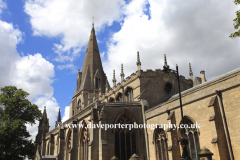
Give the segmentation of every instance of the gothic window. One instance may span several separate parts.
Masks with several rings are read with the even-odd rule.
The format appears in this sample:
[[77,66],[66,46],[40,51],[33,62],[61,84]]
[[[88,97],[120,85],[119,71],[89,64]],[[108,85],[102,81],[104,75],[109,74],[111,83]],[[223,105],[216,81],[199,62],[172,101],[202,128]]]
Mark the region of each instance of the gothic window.
[[[129,130],[129,128],[122,128],[118,126],[117,127],[115,130],[115,156],[121,160],[128,160],[135,152],[136,154],[136,137],[134,129]],[[133,123],[130,119],[126,114],[124,114],[117,120],[116,124],[133,124]]]
[[127,102],[132,102],[133,100],[133,89],[128,87],[126,93]]
[[88,160],[88,154],[89,138],[88,130],[86,126],[86,124],[82,131],[81,135],[80,144],[81,145],[80,156],[81,158],[79,159],[84,160]]
[[109,102],[114,102],[114,98],[110,97]]
[[123,102],[123,97],[122,93],[118,93],[116,100],[116,102]]
[[198,153],[200,150],[199,138],[196,126],[195,125],[191,120],[185,117],[183,122],[188,125],[188,128],[184,128],[182,132],[188,136],[189,140],[188,139],[188,144],[187,148],[188,152],[191,157],[192,160],[198,160]]
[[168,152],[167,148],[168,148],[166,135],[163,129],[157,128],[156,127],[155,134],[155,142],[156,158],[158,160],[168,160]]

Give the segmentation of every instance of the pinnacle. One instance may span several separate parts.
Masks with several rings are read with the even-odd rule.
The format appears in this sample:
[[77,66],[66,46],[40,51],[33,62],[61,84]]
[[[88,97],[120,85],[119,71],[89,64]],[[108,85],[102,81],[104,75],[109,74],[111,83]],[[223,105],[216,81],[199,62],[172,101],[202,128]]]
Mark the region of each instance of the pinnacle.
[[115,80],[116,82],[115,74],[115,70],[113,70],[113,82]]
[[191,63],[189,63],[189,75],[192,76],[193,74],[191,66]]
[[59,110],[58,115],[57,122],[61,122],[61,118],[60,107]]

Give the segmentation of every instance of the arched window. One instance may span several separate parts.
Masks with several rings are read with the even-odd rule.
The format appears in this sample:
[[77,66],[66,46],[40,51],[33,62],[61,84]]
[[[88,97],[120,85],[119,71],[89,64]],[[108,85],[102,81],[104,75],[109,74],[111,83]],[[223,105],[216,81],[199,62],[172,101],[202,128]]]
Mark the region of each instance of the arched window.
[[80,140],[80,159],[83,160],[88,160],[88,151],[89,141],[89,137],[88,128],[86,127],[86,123],[84,127],[85,128],[82,128]]
[[128,87],[125,94],[126,96],[127,103],[128,102],[132,102],[133,100],[133,89]]
[[116,98],[116,102],[123,102],[123,97],[122,93],[118,93],[117,97]]
[[156,158],[158,160],[168,160],[168,150],[167,150],[168,148],[166,135],[163,129],[161,128],[156,128],[155,133],[155,142]]
[[198,153],[200,150],[199,138],[196,126],[195,125],[191,120],[186,117],[185,116],[183,122],[188,125],[188,128],[183,128],[183,130],[180,130],[180,132],[186,134],[188,137],[189,138],[188,143],[187,149],[189,154],[190,155],[192,160],[198,160]]
[[[128,128],[121,128],[121,126],[117,126],[117,127],[115,130],[115,156],[121,160],[128,160],[135,152],[136,154],[136,135],[134,129],[129,130],[129,126]],[[116,124],[133,124],[133,123],[129,117],[125,114],[123,114],[116,122]]]
[[114,102],[114,98],[110,97],[109,102]]

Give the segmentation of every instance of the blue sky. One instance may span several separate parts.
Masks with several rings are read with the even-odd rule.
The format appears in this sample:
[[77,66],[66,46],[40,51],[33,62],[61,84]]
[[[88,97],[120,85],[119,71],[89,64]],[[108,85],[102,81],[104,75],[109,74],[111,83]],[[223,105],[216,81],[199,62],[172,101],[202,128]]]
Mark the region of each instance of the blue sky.
[[[200,70],[205,70],[207,80],[210,80],[239,67],[240,56],[239,51],[240,38],[231,39],[227,36],[234,32],[232,22],[235,17],[235,11],[240,8],[232,2],[220,2],[216,0],[210,0],[205,2],[198,0],[194,1],[188,0],[183,1],[177,0],[164,0],[160,1],[156,0],[114,0],[110,1],[98,0],[0,0],[0,51],[1,61],[0,68],[1,72],[0,83],[0,87],[8,85],[14,85],[25,90],[30,93],[29,99],[38,105],[41,110],[46,106],[51,128],[53,128],[56,118],[58,109],[60,106],[62,117],[65,121],[68,117],[68,109],[76,86],[77,70],[81,69],[92,24],[92,16],[95,17],[94,21],[100,53],[102,58],[103,66],[108,78],[109,83],[112,84],[112,75],[113,69],[115,69],[118,83],[120,79],[120,71],[121,63],[123,63],[125,75],[128,76],[137,69],[136,62],[137,51],[139,51],[143,70],[150,69],[154,70],[163,67],[163,55],[166,54],[170,68],[174,68],[176,62],[179,66],[180,74],[189,79],[188,70],[188,66],[191,62],[194,76],[200,77]],[[28,128],[31,134],[35,136],[37,132],[36,125]]]

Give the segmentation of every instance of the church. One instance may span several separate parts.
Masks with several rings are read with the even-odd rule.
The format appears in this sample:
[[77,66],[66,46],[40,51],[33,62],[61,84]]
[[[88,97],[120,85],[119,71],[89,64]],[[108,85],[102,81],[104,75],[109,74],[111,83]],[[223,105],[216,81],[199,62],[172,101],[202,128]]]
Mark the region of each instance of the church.
[[[103,70],[93,23],[82,69],[78,71],[76,83],[76,88],[71,101],[69,119],[62,123],[59,109],[56,126],[53,130],[49,131],[49,121],[47,117],[46,109],[44,109],[42,118],[39,123],[38,132],[36,139],[36,160],[127,160],[131,159],[146,160],[180,160],[183,152],[183,146],[179,144],[175,146],[174,139],[183,133],[187,136],[188,142],[186,148],[188,155],[187,159],[196,160],[210,159],[219,160],[229,160],[240,159],[240,130],[239,126],[240,122],[240,68],[232,71],[210,81],[206,81],[205,72],[201,70],[199,76],[194,79],[190,63],[189,66],[189,78],[176,74],[176,71],[168,65],[166,56],[164,54],[164,60],[163,69],[147,70],[145,71],[141,70],[141,62],[139,52],[136,55],[136,72],[125,78],[124,70],[122,65],[120,76],[122,81],[117,84],[115,76],[115,71],[113,71],[113,77],[110,82]],[[169,124],[167,128],[155,127],[156,128],[140,127],[144,125],[147,126],[154,124],[164,125]],[[180,124],[187,124],[190,126],[200,126],[198,127],[181,128]],[[93,126],[115,126],[110,128],[98,127],[88,127]],[[175,124],[178,128],[172,128],[170,124]],[[179,103],[180,99],[182,103],[182,111]],[[117,123],[129,127],[120,127]],[[139,126],[130,128],[133,124]],[[111,89],[109,82],[113,84]],[[181,110],[183,114],[183,120],[181,116]]]

